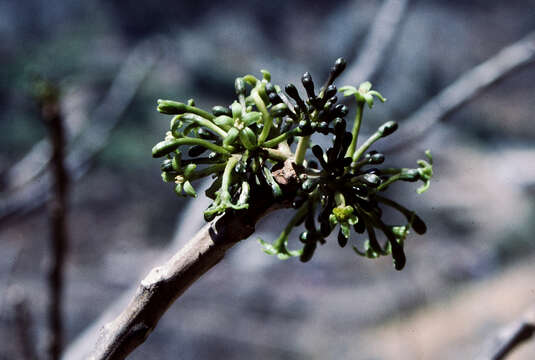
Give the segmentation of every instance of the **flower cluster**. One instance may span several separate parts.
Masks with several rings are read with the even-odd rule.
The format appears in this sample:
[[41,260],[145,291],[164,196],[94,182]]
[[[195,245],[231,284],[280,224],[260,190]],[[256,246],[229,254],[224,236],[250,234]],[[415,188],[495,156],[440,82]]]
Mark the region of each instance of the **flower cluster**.
[[[372,258],[391,253],[396,269],[401,270],[405,264],[404,241],[410,229],[422,235],[427,227],[415,213],[380,194],[395,181],[421,181],[425,184],[418,189],[419,194],[427,189],[432,175],[432,157],[427,151],[427,160],[418,160],[418,168],[378,168],[384,161],[385,155],[369,149],[376,141],[392,134],[397,128],[397,123],[390,121],[380,126],[374,134],[359,145],[358,136],[365,105],[373,107],[375,97],[384,103],[385,98],[366,81],[358,87],[345,86],[339,90],[346,96],[355,96],[358,111],[351,132],[346,131],[348,107],[338,102],[335,80],[347,65],[343,59],[337,59],[324,85],[317,91],[310,74],[306,73],[300,78],[307,97],[302,98],[296,86],[288,83],[284,89],[272,83],[270,73],[263,70],[261,79],[248,75],[235,79],[236,100],[229,106],[216,106],[209,112],[196,107],[193,100],[183,103],[167,100],[158,100],[158,111],[174,116],[164,140],[155,145],[152,152],[154,157],[164,157],[161,168],[164,181],[175,183],[175,192],[180,195],[197,196],[191,182],[211,175],[215,180],[205,194],[214,201],[203,214],[207,221],[228,211],[240,211],[252,205],[251,199],[258,189],[269,190],[275,202],[283,196],[292,199],[292,206],[297,210],[274,244],[260,240],[265,252],[283,259],[298,255],[302,261],[310,261],[318,244],[323,244],[332,233],[336,232],[339,245],[344,248],[350,240],[352,232],[359,234],[367,233],[367,239],[360,246],[352,245],[357,254]],[[285,194],[271,173],[286,160],[292,161],[298,170],[299,189],[291,194]],[[401,212],[407,221],[400,225],[388,225],[382,219],[382,205]],[[305,229],[298,237],[303,244],[300,250],[288,250],[289,233],[303,224]],[[312,134],[332,136],[332,146],[325,150],[319,146],[310,144]],[[384,233],[386,241],[377,238],[376,229]],[[309,148],[315,160],[307,158]]]

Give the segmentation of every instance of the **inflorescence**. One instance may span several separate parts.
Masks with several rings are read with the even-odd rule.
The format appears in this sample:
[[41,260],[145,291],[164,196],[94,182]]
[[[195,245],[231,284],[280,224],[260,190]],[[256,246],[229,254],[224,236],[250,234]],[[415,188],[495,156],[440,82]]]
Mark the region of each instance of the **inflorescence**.
[[[158,112],[174,116],[164,140],[155,145],[152,151],[154,157],[165,157],[161,166],[163,181],[175,183],[175,192],[179,195],[197,196],[191,181],[210,176],[215,179],[205,194],[214,201],[203,213],[207,222],[228,211],[240,211],[252,205],[256,192],[269,190],[274,201],[290,196],[295,213],[276,241],[272,244],[260,240],[265,252],[283,259],[298,256],[305,262],[311,259],[318,244],[323,244],[334,231],[340,246],[345,248],[353,233],[368,235],[362,245],[352,247],[357,254],[370,258],[391,254],[396,269],[401,270],[405,266],[404,241],[410,229],[419,234],[425,233],[426,225],[415,213],[381,194],[394,181],[424,182],[417,192],[421,193],[428,189],[433,172],[431,154],[426,150],[427,160],[418,160],[416,168],[378,168],[385,160],[384,154],[368,149],[378,140],[392,134],[397,128],[397,122],[389,121],[380,126],[376,132],[361,144],[357,143],[365,105],[372,109],[375,98],[384,103],[385,98],[366,81],[358,87],[345,86],[338,90],[333,83],[346,67],[345,59],[339,58],[331,69],[327,81],[317,92],[310,73],[306,73],[300,78],[307,96],[304,100],[293,83],[286,85],[283,92],[279,86],[272,83],[270,72],[262,70],[262,80],[250,75],[237,78],[235,84],[237,99],[229,106],[214,106],[211,113],[196,107],[193,100],[183,103],[167,100],[158,100]],[[298,189],[291,194],[285,194],[272,174],[287,160],[292,161],[298,171]],[[337,91],[346,96],[354,96],[357,104],[356,116],[351,133],[347,131],[346,117],[349,108],[338,102]],[[400,225],[389,225],[382,220],[382,205],[402,213],[406,221]],[[288,250],[288,241],[291,231],[303,224],[305,228],[298,237],[303,245],[300,250]],[[312,134],[332,135],[332,146],[325,150],[320,146],[310,144]],[[385,242],[377,238],[377,229],[385,235]],[[306,159],[309,148],[315,159]]]

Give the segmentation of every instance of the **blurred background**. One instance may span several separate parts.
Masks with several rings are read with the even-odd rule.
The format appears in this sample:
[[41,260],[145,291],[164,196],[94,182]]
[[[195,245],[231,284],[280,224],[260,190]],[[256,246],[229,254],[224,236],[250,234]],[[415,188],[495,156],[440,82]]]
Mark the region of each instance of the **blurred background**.
[[[200,108],[231,104],[234,98],[234,77],[270,69],[274,83],[298,82],[302,73],[309,70],[317,84],[323,82],[335,58],[345,57],[351,69],[337,86],[370,80],[389,100],[366,113],[362,131],[369,134],[386,120],[396,120],[412,129],[411,115],[465,73],[535,30],[535,0],[417,1],[206,1],[101,1],[0,1],[0,344],[0,359],[24,359],[24,339],[31,339],[36,353],[44,353],[48,302],[46,269],[50,261],[49,228],[45,203],[50,181],[43,171],[50,149],[46,142],[47,133],[31,89],[36,74],[53,80],[61,90],[61,111],[69,141],[67,162],[71,175],[68,221],[69,245],[65,274],[64,310],[66,359],[82,359],[93,344],[104,313],[115,315],[150,268],[171,256],[203,223],[202,212],[209,202],[179,198],[160,178],[158,161],[151,158],[150,148],[163,137],[170,119],[155,112],[158,97],[184,101],[193,97]],[[413,167],[426,148],[433,152],[435,176],[429,192],[416,196],[417,184],[397,184],[392,195],[425,219],[429,230],[424,236],[411,235],[405,246],[409,263],[401,273],[394,270],[390,258],[366,260],[332,241],[321,248],[308,265],[295,260],[280,261],[263,253],[255,238],[274,239],[288,215],[282,211],[262,220],[254,237],[237,245],[222,262],[199,281],[166,312],[155,332],[129,359],[471,359],[488,350],[490,342],[503,326],[519,319],[535,301],[535,217],[535,68],[532,55],[525,65],[503,73],[499,81],[465,104],[438,116],[438,121],[417,141],[388,152],[388,142],[376,145],[402,166]],[[535,359],[534,340],[517,349],[510,359]],[[380,54],[370,67],[353,68],[365,55],[365,47]]]

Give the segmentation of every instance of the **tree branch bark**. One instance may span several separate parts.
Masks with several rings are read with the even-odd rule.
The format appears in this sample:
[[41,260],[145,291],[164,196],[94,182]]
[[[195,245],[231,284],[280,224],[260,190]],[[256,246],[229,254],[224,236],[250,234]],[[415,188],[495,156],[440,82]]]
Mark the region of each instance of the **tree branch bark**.
[[289,207],[295,194],[297,174],[291,160],[287,160],[284,167],[274,172],[274,176],[286,195],[284,199],[274,201],[270,193],[261,193],[251,194],[251,198],[258,199],[256,203],[245,211],[236,212],[229,211],[200,230],[188,243],[163,265],[153,268],[141,282],[134,297],[124,311],[114,320],[102,328],[94,351],[90,358],[92,360],[110,360],[123,359],[137,347],[142,344],[155,327],[161,317],[178,297],[182,295],[191,285],[210,269],[222,260],[227,250],[240,241],[245,239],[254,233],[256,223],[269,212],[282,208]]
[[531,32],[521,40],[504,48],[494,56],[460,76],[456,81],[444,89],[409,117],[401,122],[399,133],[390,145],[385,147],[385,151],[392,152],[411,145],[429,131],[432,126],[445,119],[451,114],[470,101],[482,92],[522,67],[535,62],[535,32]]

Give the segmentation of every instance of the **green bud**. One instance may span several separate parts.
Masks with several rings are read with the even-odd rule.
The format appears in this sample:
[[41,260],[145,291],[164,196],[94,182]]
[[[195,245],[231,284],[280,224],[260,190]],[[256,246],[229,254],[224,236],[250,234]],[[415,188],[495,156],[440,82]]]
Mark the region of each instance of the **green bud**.
[[194,170],[196,169],[197,165],[193,163],[189,163],[185,168],[184,173],[184,177],[187,178],[191,175]]
[[241,118],[242,111],[242,107],[241,104],[235,101],[234,101],[231,106],[232,116],[235,119]]
[[418,169],[402,169],[401,173],[400,174],[400,179],[404,181],[413,182],[414,182],[420,179],[420,173]]
[[261,72],[263,76],[263,80],[267,80],[265,81],[269,82],[271,81],[271,75],[269,71],[264,69],[260,70],[260,72]]
[[233,126],[234,122],[234,120],[230,117],[226,115],[220,115],[214,119],[214,123],[219,126],[228,127],[229,127]]
[[158,99],[158,101],[157,99],[158,105],[157,109],[160,113],[172,115],[185,113],[187,110],[187,106],[186,104],[174,101]]
[[245,127],[239,132],[239,136],[242,143],[247,149],[254,149],[257,145],[257,141],[255,133],[249,127]]
[[212,112],[215,116],[228,115],[226,116],[230,116],[232,115],[231,110],[227,107],[221,106],[217,105],[219,106],[215,106],[212,108]]
[[246,91],[245,87],[245,83],[243,79],[244,78],[239,77],[235,79],[235,86],[236,94],[239,95],[245,95],[245,91]]
[[164,182],[174,182],[174,175],[168,172],[162,172],[161,175]]
[[288,106],[284,103],[279,103],[279,104],[272,106],[270,110],[270,113],[272,117],[281,117],[287,114],[288,114]]
[[152,155],[155,159],[156,158],[166,155],[172,152],[177,149],[179,145],[177,139],[172,139],[174,140],[165,140],[158,143],[152,148]]
[[191,184],[190,181],[185,181],[183,185],[183,189],[186,194],[192,197],[197,197],[197,194],[195,190]]
[[251,125],[251,124],[259,122],[262,118],[262,114],[259,112],[248,112],[242,116],[242,122],[244,123],[246,127],[247,126]]
[[234,127],[233,127],[228,130],[227,137],[226,136],[223,140],[223,146],[225,146],[225,147],[233,144],[238,137],[240,132],[239,130]]

